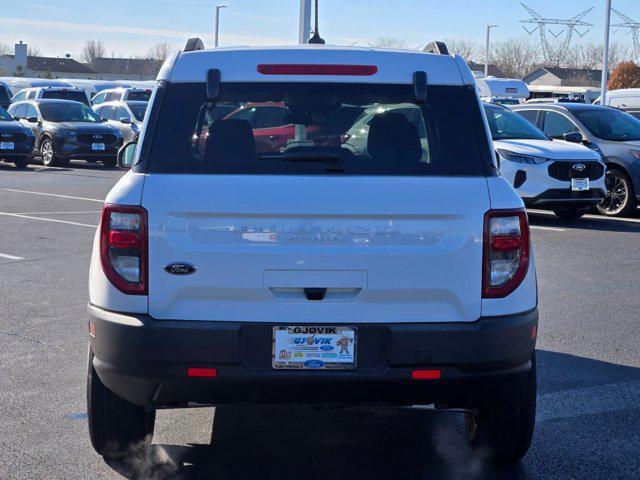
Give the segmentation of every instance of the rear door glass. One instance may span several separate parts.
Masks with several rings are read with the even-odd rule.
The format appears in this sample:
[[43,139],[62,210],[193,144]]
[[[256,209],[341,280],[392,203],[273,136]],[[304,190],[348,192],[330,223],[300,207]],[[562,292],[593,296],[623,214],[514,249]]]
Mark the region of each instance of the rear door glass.
[[[147,168],[149,172],[168,173],[409,175],[484,175],[484,153],[480,144],[481,113],[472,87],[459,86],[430,86],[426,105],[416,104],[412,85],[281,83],[222,83],[218,103],[207,101],[205,84],[168,84],[162,86],[165,90],[155,134],[145,136],[145,141],[153,141]],[[218,104],[228,112],[229,105],[239,105],[239,110],[223,116],[217,112]],[[268,136],[259,132],[270,128]]]

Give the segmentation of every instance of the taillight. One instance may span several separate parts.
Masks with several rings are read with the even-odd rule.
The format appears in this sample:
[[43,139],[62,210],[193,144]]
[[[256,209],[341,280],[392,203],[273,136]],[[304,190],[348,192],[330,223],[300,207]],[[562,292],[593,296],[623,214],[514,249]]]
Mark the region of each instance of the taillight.
[[135,295],[146,295],[148,286],[147,277],[147,211],[141,207],[106,204],[103,208],[102,213],[100,231],[100,250],[102,267],[105,274],[111,283],[123,293]]
[[500,298],[509,295],[520,285],[527,273],[529,262],[530,251],[529,228],[526,213],[522,210],[491,210],[485,214],[484,227],[483,270],[483,298]]

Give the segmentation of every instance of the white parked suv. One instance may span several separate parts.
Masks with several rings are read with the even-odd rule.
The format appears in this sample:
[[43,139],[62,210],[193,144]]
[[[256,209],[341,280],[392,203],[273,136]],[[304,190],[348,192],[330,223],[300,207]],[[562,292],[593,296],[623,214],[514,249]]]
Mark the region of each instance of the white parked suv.
[[152,93],[152,88],[122,87],[103,90],[96,94],[91,100],[91,104],[94,106],[105,102],[122,101],[149,101]]
[[47,86],[45,87],[40,87],[26,88],[21,90],[11,99],[11,103],[15,103],[19,101],[26,100],[48,99],[67,100],[77,101],[89,105],[89,100],[84,90],[74,87],[55,87]]
[[[91,260],[88,317],[90,344],[87,399],[90,438],[97,453],[107,456],[125,453],[131,444],[144,445],[151,441],[156,409],[232,403],[433,404],[441,409],[464,409],[471,446],[484,457],[516,461],[528,451],[534,426],[536,395],[537,286],[527,218],[523,202],[497,169],[489,133],[471,72],[462,57],[443,54],[322,46],[200,50],[201,41],[189,41],[185,50],[164,63],[138,144],[131,143],[120,152],[120,165],[133,165],[106,198]],[[295,135],[258,152],[249,120],[215,115],[216,105],[264,103],[286,104]],[[413,104],[423,117],[426,141],[406,115],[384,109],[369,122],[365,152],[343,148],[344,124],[335,129],[335,113],[346,106],[362,106]]]
[[603,200],[606,194],[605,177],[606,167],[599,153],[582,145],[562,140],[553,140],[533,125],[507,107],[491,104],[483,104],[492,136],[501,172],[522,198],[527,207],[551,208],[558,217],[567,220],[576,220]]

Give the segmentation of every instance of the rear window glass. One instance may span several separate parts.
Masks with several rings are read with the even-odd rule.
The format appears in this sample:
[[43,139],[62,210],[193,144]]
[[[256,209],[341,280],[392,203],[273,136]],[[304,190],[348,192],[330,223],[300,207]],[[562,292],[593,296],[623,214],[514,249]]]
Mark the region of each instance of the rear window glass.
[[205,83],[178,84],[165,84],[166,91],[160,111],[147,167],[147,171],[160,173],[294,174],[405,175],[484,175],[483,156],[476,127],[477,116],[481,114],[471,87],[451,86],[429,86],[427,104],[416,105],[412,85],[287,83],[222,83],[218,103],[207,102]]
[[127,100],[136,101],[134,100],[143,101],[147,101],[150,99],[151,95],[151,91],[150,90],[148,91],[129,91],[127,95]]
[[68,100],[77,101],[83,103],[88,104],[87,95],[83,92],[79,91],[75,91],[53,90],[49,91],[45,90],[42,95],[42,98],[47,99],[53,99]]

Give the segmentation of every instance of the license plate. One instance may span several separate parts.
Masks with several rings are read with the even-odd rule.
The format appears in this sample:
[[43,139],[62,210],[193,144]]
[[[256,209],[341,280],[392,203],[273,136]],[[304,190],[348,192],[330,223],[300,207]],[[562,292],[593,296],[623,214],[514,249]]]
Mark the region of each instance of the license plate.
[[572,178],[571,181],[571,190],[574,191],[582,191],[589,190],[589,179],[587,178]]
[[12,150],[15,148],[14,143],[15,142],[0,142],[0,149],[3,150]]
[[105,149],[105,144],[103,143],[92,143],[92,150],[97,151],[104,151]]
[[273,330],[273,345],[272,368],[279,369],[351,369],[356,368],[356,353],[357,331],[356,327],[332,326],[275,326]]

